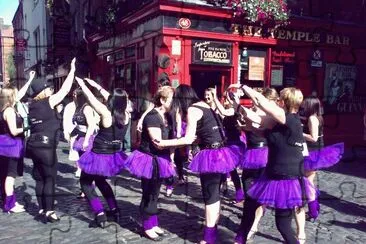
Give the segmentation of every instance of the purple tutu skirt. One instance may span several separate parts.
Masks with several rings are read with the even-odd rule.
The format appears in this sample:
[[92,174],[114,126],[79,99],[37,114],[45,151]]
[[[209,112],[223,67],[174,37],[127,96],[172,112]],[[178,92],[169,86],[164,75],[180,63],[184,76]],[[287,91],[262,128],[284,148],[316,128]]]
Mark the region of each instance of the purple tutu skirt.
[[125,161],[128,156],[122,152],[117,152],[113,154],[99,154],[92,151],[86,151],[80,158],[78,162],[78,166],[86,173],[94,175],[98,175],[110,177],[119,174],[124,168]]
[[0,155],[3,156],[11,158],[19,158],[23,156],[24,148],[23,140],[20,138],[11,136],[6,134],[7,135],[0,135]]
[[240,163],[243,159],[246,151],[246,147],[244,143],[240,142],[241,143],[237,143],[228,145],[226,146],[231,150],[233,154],[236,158],[235,160],[237,165],[241,164]]
[[[85,139],[85,137],[78,137],[78,139],[74,142],[73,147],[74,150],[78,152],[82,151],[82,146]],[[84,151],[90,151],[92,149],[93,143],[95,137],[93,134],[89,139],[89,143],[87,149]]]
[[268,159],[268,147],[260,147],[262,148],[257,148],[247,149],[243,157],[243,159],[239,164],[238,166],[243,169],[259,169],[265,167],[267,163]]
[[222,147],[217,149],[204,149],[195,155],[190,164],[189,169],[194,172],[201,173],[228,173],[232,171],[237,165],[237,157],[232,151],[229,147]]
[[[128,171],[133,175],[139,178],[144,178],[151,179],[153,171],[153,156],[135,149],[125,161],[125,166]],[[159,174],[160,178],[168,178],[176,175],[174,165],[170,161],[169,156],[158,156]]]
[[319,169],[326,168],[330,167],[338,163],[342,157],[344,152],[344,143],[339,143],[332,145],[316,150],[310,151],[308,156],[304,158],[304,167],[305,171],[315,171]]
[[268,179],[265,175],[255,181],[248,191],[248,195],[259,203],[266,206],[266,207],[278,209],[292,209],[296,207],[301,207],[308,201],[316,198],[317,192],[314,187],[306,177],[303,177],[304,187],[305,192],[303,193],[301,185],[299,179],[292,179],[276,180]]

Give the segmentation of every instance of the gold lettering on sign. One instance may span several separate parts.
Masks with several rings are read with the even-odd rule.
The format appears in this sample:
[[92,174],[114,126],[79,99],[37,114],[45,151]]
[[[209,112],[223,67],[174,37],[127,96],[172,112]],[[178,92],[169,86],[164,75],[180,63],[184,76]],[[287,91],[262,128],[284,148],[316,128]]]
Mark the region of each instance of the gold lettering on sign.
[[343,37],[343,44],[346,45],[350,45],[350,38],[348,37]]
[[326,43],[329,44],[333,44],[334,43],[334,39],[333,35],[328,34],[326,37]]

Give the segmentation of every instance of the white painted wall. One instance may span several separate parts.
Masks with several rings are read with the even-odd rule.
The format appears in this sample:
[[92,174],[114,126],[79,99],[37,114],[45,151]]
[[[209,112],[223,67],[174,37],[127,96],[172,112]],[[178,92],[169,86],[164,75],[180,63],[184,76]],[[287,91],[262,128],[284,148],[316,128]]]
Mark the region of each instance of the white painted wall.
[[38,59],[46,60],[47,44],[47,35],[46,8],[44,0],[23,0],[23,10],[24,28],[27,32],[29,34],[27,51],[25,53],[25,70],[27,70],[31,67],[37,63],[36,56],[36,41],[34,37],[34,32],[39,26],[39,41],[40,41],[39,45],[40,51],[39,50],[40,56]]

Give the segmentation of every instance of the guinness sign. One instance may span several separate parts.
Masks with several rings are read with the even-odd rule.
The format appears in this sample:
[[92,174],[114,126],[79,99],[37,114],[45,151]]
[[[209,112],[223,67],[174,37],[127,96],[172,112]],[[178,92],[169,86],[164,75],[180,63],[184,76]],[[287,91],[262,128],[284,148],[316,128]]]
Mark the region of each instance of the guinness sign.
[[198,40],[192,40],[192,64],[208,64],[223,65],[232,66],[232,43],[218,42]]

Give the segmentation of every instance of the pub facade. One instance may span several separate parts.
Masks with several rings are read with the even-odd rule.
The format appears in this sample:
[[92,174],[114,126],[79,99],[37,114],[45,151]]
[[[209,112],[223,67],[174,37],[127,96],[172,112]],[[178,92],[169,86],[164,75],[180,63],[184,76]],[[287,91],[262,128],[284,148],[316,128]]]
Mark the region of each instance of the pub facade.
[[305,96],[316,95],[322,100],[324,107],[325,129],[326,144],[345,140],[347,146],[363,143],[363,126],[362,117],[366,102],[366,50],[362,41],[365,37],[364,26],[327,20],[321,20],[303,16],[291,17],[289,25],[275,30],[233,21],[231,9],[202,4],[206,1],[194,1],[190,3],[179,1],[134,1],[141,7],[127,13],[117,22],[113,33],[97,32],[88,36],[89,44],[95,52],[95,57],[91,67],[91,76],[109,87],[123,87],[135,98],[138,104],[142,104],[143,99],[151,97],[158,85],[159,81],[168,77],[174,87],[180,84],[190,84],[201,97],[206,87],[217,87],[219,97],[230,83],[240,83],[255,87],[274,87],[279,90],[285,87],[294,86],[302,90]]

